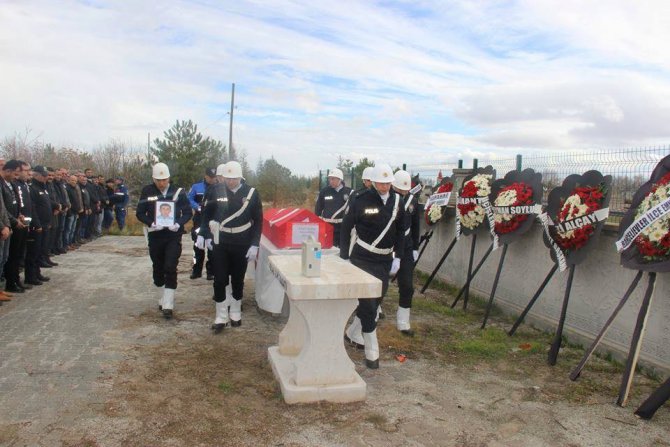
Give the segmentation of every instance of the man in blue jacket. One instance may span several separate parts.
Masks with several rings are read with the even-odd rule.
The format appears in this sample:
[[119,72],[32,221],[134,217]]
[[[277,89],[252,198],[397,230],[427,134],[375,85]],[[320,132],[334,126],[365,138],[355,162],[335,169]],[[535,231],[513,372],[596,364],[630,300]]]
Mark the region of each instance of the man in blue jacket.
[[115,188],[114,195],[116,199],[114,202],[114,207],[115,217],[120,231],[125,227],[125,220],[127,211],[126,209],[128,205],[129,201],[129,195],[127,187],[124,184],[124,179],[121,177],[117,177],[115,180],[116,187]]
[[[193,227],[191,231],[191,238],[194,243],[193,248],[194,255],[192,271],[190,276],[191,280],[202,277],[203,263],[206,269],[207,280],[214,280],[213,271],[211,267],[212,251],[208,249],[201,249],[195,245],[196,240],[200,230],[202,213],[203,199],[209,186],[217,183],[216,168],[206,168],[203,180],[192,185],[188,195],[189,201],[194,214],[193,221]],[[205,254],[207,254],[207,261],[205,264]]]

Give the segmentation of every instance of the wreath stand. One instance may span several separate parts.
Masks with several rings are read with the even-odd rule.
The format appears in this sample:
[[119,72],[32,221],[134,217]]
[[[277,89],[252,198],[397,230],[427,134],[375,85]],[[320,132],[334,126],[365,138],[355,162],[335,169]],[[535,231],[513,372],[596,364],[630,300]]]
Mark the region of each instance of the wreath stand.
[[470,284],[490,254],[493,250],[493,242],[489,247],[480,260],[478,264],[473,271],[472,267],[474,256],[476,241],[476,234],[473,234],[473,238],[471,246],[467,278],[466,282],[459,292],[450,308],[454,308],[465,291],[463,309],[466,310],[468,302]]
[[481,326],[481,330],[485,328],[492,308],[496,290],[499,280],[508,248],[508,244],[504,243],[498,266],[491,292],[487,306],[485,312],[484,319]]
[[[440,268],[447,258],[451,252],[455,245],[458,239],[455,236],[452,241],[443,255],[437,265],[434,269],[419,293],[424,293],[436,275]],[[427,241],[417,259],[417,263],[426,246]],[[430,239],[430,235],[427,239],[428,240]],[[432,229],[430,234],[432,235]]]
[[538,299],[548,283],[551,279],[559,266],[555,262],[553,266],[533,296],[524,310],[521,314],[517,319],[513,326],[507,334],[512,337]]
[[[647,323],[649,311],[655,288],[656,276],[656,272],[649,272],[647,287],[638,314],[635,328],[633,334],[626,364],[619,391],[617,405],[622,407],[626,405],[641,347]],[[639,283],[643,273],[639,270],[628,289],[596,338],[578,365],[571,373],[570,379],[574,381],[579,377],[586,363],[604,336],[606,332]]]

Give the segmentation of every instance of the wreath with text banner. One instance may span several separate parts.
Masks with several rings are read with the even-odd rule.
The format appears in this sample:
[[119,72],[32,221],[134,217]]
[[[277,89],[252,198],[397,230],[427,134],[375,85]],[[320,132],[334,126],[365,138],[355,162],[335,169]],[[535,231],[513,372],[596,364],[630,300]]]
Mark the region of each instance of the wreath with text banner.
[[616,242],[617,250],[621,252],[621,262],[624,267],[640,270],[662,272],[670,271],[670,154],[660,161],[652,173],[650,180],[641,186],[633,197],[631,206],[620,223],[619,241]]
[[487,207],[490,207],[489,196],[491,192],[491,185],[495,176],[495,172],[491,165],[477,169],[474,174],[465,177],[463,184],[459,192],[457,203],[457,222],[460,227],[460,233],[467,235],[471,234],[487,219]]
[[[585,259],[587,249],[600,233],[609,213],[610,188],[612,176],[603,176],[599,171],[593,170],[580,175],[574,174],[566,177],[561,186],[553,189],[549,194],[547,210],[549,225],[548,233],[557,247],[561,249],[568,265],[576,265]],[[545,244],[551,248],[552,244],[547,238],[547,232],[545,232]],[[551,251],[552,259],[556,261],[556,253]]]
[[453,188],[453,182],[450,176],[445,178],[443,178],[439,186],[429,198],[426,204],[424,212],[424,218],[427,225],[432,226],[439,222],[445,214],[445,210]]
[[515,170],[507,173],[504,178],[496,180],[492,183],[490,199],[493,205],[494,221],[494,229],[499,238],[501,243],[509,243],[530,229],[533,223],[534,217],[541,212],[542,188],[542,175],[530,168],[520,172]]

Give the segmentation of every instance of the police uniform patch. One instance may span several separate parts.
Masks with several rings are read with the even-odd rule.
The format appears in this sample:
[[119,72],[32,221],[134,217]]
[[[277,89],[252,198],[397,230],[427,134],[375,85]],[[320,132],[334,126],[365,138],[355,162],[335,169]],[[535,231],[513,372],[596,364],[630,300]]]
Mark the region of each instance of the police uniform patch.
[[379,209],[377,208],[365,208],[364,211],[365,214],[368,215],[378,214],[379,213]]
[[332,200],[333,198],[333,196],[326,196],[325,195],[324,200]]
[[156,201],[158,200],[158,196],[152,196],[147,198],[147,201]]

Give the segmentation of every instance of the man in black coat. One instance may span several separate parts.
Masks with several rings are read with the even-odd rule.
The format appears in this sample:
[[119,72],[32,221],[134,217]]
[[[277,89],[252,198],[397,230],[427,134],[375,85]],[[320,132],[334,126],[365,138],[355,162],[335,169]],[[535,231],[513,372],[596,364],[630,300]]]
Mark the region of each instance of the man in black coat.
[[[175,291],[177,287],[177,267],[182,249],[182,239],[185,224],[192,218],[192,211],[184,190],[170,183],[170,173],[167,165],[163,163],[157,163],[152,170],[153,183],[144,187],[141,194],[136,211],[137,219],[147,226],[146,231],[151,259],[153,266],[153,280],[155,285],[161,289],[162,293],[159,302],[159,307],[166,319],[172,318],[173,312]],[[156,219],[156,205],[166,203],[167,201],[173,210],[173,223],[167,226],[160,225]]]
[[329,171],[328,176],[328,185],[321,190],[317,199],[315,207],[315,214],[320,217],[324,221],[331,224],[334,230],[333,237],[333,245],[338,248],[340,241],[340,229],[345,209],[352,189],[343,185],[343,172],[336,168]]
[[365,349],[366,367],[373,369],[379,368],[379,349],[376,332],[376,322],[377,310],[382,297],[386,294],[389,282],[389,275],[397,273],[400,267],[400,261],[403,257],[405,229],[404,209],[401,196],[390,189],[394,178],[390,165],[383,164],[375,167],[372,177],[373,188],[363,192],[350,202],[345,214],[342,225],[340,255],[344,259],[349,259],[351,263],[382,281],[382,295],[377,299],[360,299],[354,321],[347,331],[347,337],[351,340],[361,329]]
[[6,291],[16,293],[23,293],[25,289],[19,286],[21,282],[19,277],[20,265],[25,247],[25,240],[27,228],[22,215],[20,213],[20,204],[18,193],[12,184],[13,182],[17,181],[21,173],[22,163],[17,160],[13,159],[6,162],[1,173],[0,185],[5,206],[7,210],[12,229],[12,233],[10,237],[8,257],[4,267],[4,276],[6,281],[5,288]]
[[44,166],[38,165],[33,168],[33,179],[30,185],[30,195],[32,202],[34,213],[32,224],[34,229],[32,244],[29,237],[28,251],[31,252],[26,255],[26,263],[25,268],[26,280],[26,284],[39,285],[50,279],[42,275],[41,268],[52,268],[51,263],[45,262],[49,259],[46,256],[51,226],[52,217],[54,212],[58,208],[58,204],[51,199],[47,188],[48,171]]
[[[217,166],[218,184],[210,186],[206,193],[202,210],[202,221],[196,244],[200,249],[212,247],[214,274],[214,298],[216,311],[213,329],[215,333],[221,332],[230,319],[232,327],[241,326],[241,306],[243,295],[244,279],[248,262],[257,260],[262,227],[262,204],[258,192],[243,181],[241,164],[235,161]],[[230,282],[232,290],[232,297],[226,297],[226,287]]]

